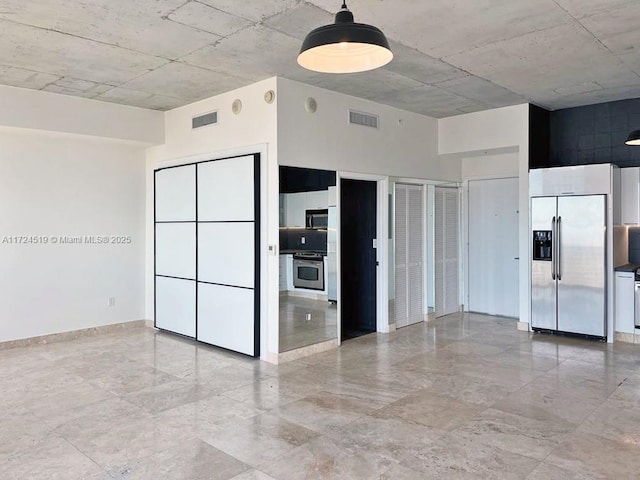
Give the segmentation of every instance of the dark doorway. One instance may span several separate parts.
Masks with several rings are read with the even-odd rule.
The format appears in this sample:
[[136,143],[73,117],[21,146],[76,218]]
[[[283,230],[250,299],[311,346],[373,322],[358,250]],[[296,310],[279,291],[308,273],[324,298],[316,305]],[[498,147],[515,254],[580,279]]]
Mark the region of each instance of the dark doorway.
[[377,184],[373,181],[342,179],[340,186],[340,199],[341,271],[341,304],[342,340],[356,337],[376,331],[376,289],[377,257],[374,245],[377,228]]

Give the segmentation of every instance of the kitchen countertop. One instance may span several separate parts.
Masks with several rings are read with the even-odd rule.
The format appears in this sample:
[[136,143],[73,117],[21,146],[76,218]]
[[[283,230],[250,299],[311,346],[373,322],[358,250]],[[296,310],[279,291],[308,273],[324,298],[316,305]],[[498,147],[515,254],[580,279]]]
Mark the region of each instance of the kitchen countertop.
[[635,272],[636,269],[640,267],[640,265],[634,264],[627,264],[615,268],[615,271],[620,272]]
[[290,254],[295,254],[301,252],[310,252],[319,253],[323,256],[324,256],[328,255],[326,251],[307,250],[295,249],[289,249],[285,250],[280,250],[279,254],[283,255]]

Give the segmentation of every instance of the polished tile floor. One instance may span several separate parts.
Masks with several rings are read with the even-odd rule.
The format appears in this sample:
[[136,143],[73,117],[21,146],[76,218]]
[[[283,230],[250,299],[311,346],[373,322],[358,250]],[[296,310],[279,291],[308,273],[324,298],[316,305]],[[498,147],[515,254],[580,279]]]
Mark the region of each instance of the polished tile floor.
[[[337,307],[335,303],[331,303],[326,300],[318,300],[301,297],[281,295],[279,301],[279,338],[280,352],[284,352],[337,338]],[[306,314],[311,314],[311,320],[307,319]]]
[[640,348],[628,344],[611,345],[518,332],[512,321],[476,315],[455,315],[406,328],[389,335],[375,334],[346,342],[340,349],[276,367],[144,328],[66,342],[0,352],[0,480],[56,479],[73,480],[122,479],[214,480],[377,479],[514,479],[547,480],[640,478]]

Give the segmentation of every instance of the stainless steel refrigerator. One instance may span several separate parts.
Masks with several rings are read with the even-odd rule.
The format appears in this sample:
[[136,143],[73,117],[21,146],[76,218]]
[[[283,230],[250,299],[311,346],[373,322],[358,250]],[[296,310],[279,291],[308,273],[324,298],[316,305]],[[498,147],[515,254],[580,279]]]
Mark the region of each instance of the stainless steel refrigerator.
[[606,195],[579,196],[535,197],[531,199],[532,237],[532,301],[531,322],[533,330],[546,330],[582,334],[606,339],[606,288],[607,284],[606,253]]

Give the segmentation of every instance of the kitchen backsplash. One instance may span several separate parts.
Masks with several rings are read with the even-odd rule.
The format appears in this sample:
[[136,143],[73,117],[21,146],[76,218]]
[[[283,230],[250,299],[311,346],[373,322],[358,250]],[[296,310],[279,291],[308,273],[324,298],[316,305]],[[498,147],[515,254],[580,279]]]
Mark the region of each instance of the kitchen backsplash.
[[640,264],[640,227],[629,227],[628,238],[629,263],[636,264]]
[[[327,230],[315,230],[300,228],[280,228],[279,234],[280,238],[280,251],[289,250],[312,251],[321,251],[326,252],[327,248]],[[304,244],[302,240],[304,237]]]

